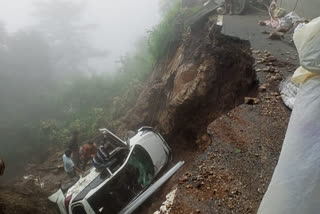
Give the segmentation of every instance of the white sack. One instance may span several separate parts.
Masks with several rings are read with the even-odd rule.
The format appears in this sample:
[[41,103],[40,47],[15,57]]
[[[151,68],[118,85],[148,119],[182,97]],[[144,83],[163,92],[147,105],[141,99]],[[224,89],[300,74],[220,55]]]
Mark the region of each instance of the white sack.
[[292,76],[290,75],[284,80],[280,83],[279,89],[281,97],[285,105],[291,109],[293,109],[294,104],[299,88],[299,86],[298,85],[291,82],[291,78]]
[[320,214],[320,75],[310,79],[301,86],[297,95],[284,142],[278,164],[273,175],[271,182],[259,208],[258,214]]
[[310,72],[320,74],[320,21],[320,17],[318,17],[307,24],[301,27],[295,32],[293,37],[295,45],[299,54],[300,61],[300,65],[305,69]]

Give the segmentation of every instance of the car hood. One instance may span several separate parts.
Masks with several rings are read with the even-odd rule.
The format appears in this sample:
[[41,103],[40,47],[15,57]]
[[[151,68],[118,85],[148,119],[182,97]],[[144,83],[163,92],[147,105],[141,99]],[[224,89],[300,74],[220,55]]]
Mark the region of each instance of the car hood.
[[97,172],[93,166],[89,171],[87,175],[83,177],[80,178],[68,191],[66,195],[66,196],[73,195],[73,197],[77,196],[81,191],[93,181],[96,177],[100,175],[100,172]]

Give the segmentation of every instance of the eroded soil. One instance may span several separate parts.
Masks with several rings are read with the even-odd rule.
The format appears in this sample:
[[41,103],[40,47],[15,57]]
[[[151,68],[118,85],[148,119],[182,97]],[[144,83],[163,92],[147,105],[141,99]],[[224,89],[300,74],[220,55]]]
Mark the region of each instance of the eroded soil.
[[[163,133],[173,149],[175,154],[174,161],[185,160],[187,164],[158,192],[151,198],[136,213],[152,213],[158,209],[166,194],[174,187],[178,186],[177,197],[171,213],[238,213],[242,214],[255,213],[270,180],[279,155],[290,112],[283,104],[278,93],[278,84],[288,73],[293,71],[295,66],[277,59],[270,53],[263,50],[257,50],[253,51],[256,61],[255,65],[251,53],[249,43],[242,40],[230,37],[212,37],[211,25],[203,24],[204,30],[200,33],[185,35],[184,42],[167,59],[171,59],[158,66],[149,83],[149,88],[144,91],[135,108],[131,110],[123,121],[124,126],[120,128],[120,132],[126,129],[134,129],[141,125],[150,125],[154,126]],[[53,213],[54,209],[47,199],[50,194],[59,187],[61,182],[66,176],[63,171],[57,168],[57,163],[61,163],[62,150],[57,148],[50,152],[49,158],[42,164],[28,167],[25,172],[40,177],[45,186],[41,188],[32,181],[25,181],[19,177],[18,185],[12,188],[2,187],[0,191],[0,213]],[[245,96],[257,96],[258,101],[255,105],[242,104]],[[255,74],[251,66],[255,66],[260,85],[259,89],[255,88]],[[208,127],[210,136],[205,133]]]
[[228,113],[222,116],[209,125],[209,129],[212,135],[213,143],[209,146],[205,152],[196,159],[192,166],[180,179],[176,200],[171,213],[216,213],[227,214],[232,213],[243,214],[256,213],[270,180],[278,159],[285,134],[290,113],[290,111],[283,103],[278,92],[278,86],[283,77],[289,72],[293,71],[296,66],[276,60],[269,52],[255,51],[258,63],[257,67],[258,75],[261,82],[257,97],[257,104],[244,104],[234,109]]

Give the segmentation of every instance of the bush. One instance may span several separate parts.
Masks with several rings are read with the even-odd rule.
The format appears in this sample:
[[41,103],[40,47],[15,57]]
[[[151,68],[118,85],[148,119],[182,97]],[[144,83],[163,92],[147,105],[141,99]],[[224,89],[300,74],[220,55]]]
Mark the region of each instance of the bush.
[[181,4],[182,3],[178,2],[169,10],[168,11],[165,16],[161,23],[154,27],[149,33],[149,44],[150,52],[152,55],[155,61],[159,60],[167,54],[170,48],[170,46],[176,42],[178,38],[178,34],[179,34],[176,29],[176,19],[181,9]]

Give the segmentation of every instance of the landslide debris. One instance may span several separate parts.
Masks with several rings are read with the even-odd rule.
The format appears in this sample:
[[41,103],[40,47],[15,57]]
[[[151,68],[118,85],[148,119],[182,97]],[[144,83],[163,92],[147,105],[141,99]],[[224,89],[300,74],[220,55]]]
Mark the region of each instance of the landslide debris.
[[[213,138],[212,144],[207,148],[203,154],[197,157],[192,167],[181,177],[171,214],[190,213],[203,213],[236,214],[241,213],[250,214],[256,213],[262,198],[267,188],[278,159],[285,134],[290,114],[290,110],[284,105],[278,92],[278,87],[281,79],[294,70],[295,66],[278,60],[272,56],[270,52],[264,51],[254,51],[258,62],[257,69],[261,69],[258,73],[258,77],[261,83],[259,88],[257,98],[259,102],[254,102],[241,105],[220,117],[208,126]],[[272,78],[277,75],[278,78]],[[271,65],[273,69],[269,69]]]
[[208,16],[209,12],[204,14],[205,19],[197,17],[197,30],[191,29],[190,19],[183,27],[184,31],[180,42],[171,47],[169,54],[165,57],[156,65],[147,85],[139,97],[136,104],[126,115],[122,120],[118,133],[125,133],[127,129],[135,130],[141,126],[149,125],[154,127],[164,135],[170,144],[190,143],[195,141],[206,133],[207,126],[216,118],[240,104],[244,102],[244,98],[249,92],[253,90],[257,82],[255,72],[253,68],[254,60],[250,48],[250,42],[221,34],[221,28],[216,23],[216,16]]
[[[196,141],[199,147],[203,142],[210,142],[206,134],[208,125],[219,116],[244,102],[244,98],[256,87],[256,75],[253,68],[254,60],[250,48],[249,42],[236,38],[223,35],[220,27],[216,25],[216,18],[209,12],[193,21],[188,19],[188,24],[183,24],[181,37],[181,41],[172,45],[167,54],[155,67],[146,87],[140,95],[136,104],[121,121],[118,132],[123,134],[128,130],[135,130],[143,126],[149,125],[154,127],[163,134],[169,143],[174,147],[179,144],[193,145]],[[40,177],[45,184],[44,188],[39,192],[34,190],[29,193],[24,190],[18,189],[11,190],[7,189],[0,190],[1,208],[4,213],[50,213],[51,206],[47,198],[54,189],[58,188],[65,175],[62,171],[56,168],[56,164],[61,160],[62,153],[58,151],[49,156],[48,160],[36,167],[31,167],[28,173]]]
[[19,213],[28,214],[56,214],[54,206],[48,200],[45,193],[39,189],[31,183],[28,183],[24,188],[18,187],[0,187],[0,214],[16,214],[14,213],[21,214]]
[[57,210],[56,205],[48,200],[48,196],[55,192],[60,188],[61,182],[69,179],[63,169],[57,166],[61,163],[61,159],[63,152],[62,148],[54,147],[48,153],[48,159],[39,165],[31,164],[26,164],[25,169],[24,176],[22,176],[13,180],[6,185],[0,186],[0,214],[18,214],[22,213],[29,214],[54,214],[59,213]]

